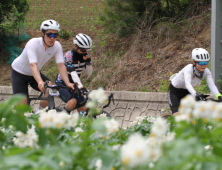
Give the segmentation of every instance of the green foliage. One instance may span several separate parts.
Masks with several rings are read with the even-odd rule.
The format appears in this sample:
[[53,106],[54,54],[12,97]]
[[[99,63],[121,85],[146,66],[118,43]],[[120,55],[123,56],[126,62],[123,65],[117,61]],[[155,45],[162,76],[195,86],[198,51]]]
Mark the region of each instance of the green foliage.
[[161,92],[167,92],[169,87],[169,81],[167,80],[160,80],[159,83],[159,87],[158,91]]
[[147,59],[152,59],[153,58],[152,53],[148,53],[146,56]]
[[115,0],[107,0],[103,2],[105,7],[101,14],[100,19],[102,23],[106,28],[108,32],[117,33],[121,37],[133,33],[135,29],[142,26],[143,27],[147,25],[154,25],[163,20],[174,21],[181,20],[190,16],[198,14],[201,6],[212,3],[210,0],[184,0],[180,1],[176,0],[140,0],[142,1],[128,0],[123,1]]
[[73,36],[75,35],[70,31],[66,31],[65,29],[61,29],[59,33],[59,38],[62,38],[67,40],[68,39]]
[[151,92],[152,90],[152,88],[148,85],[144,86],[143,86],[141,90],[143,92]]
[[194,88],[197,92],[198,93],[209,94],[210,92],[208,85],[205,79],[204,79],[201,84],[200,86]]
[[[0,163],[0,169],[49,169],[58,170],[63,169],[67,170],[72,169],[96,169],[95,164],[98,159],[102,159],[101,170],[112,169],[120,170],[125,168],[121,159],[121,149],[126,143],[132,134],[139,133],[146,139],[151,139],[148,141],[154,144],[149,149],[150,152],[156,154],[160,153],[159,158],[153,163],[153,167],[149,166],[150,160],[148,159],[145,164],[138,165],[135,167],[125,167],[130,170],[142,170],[147,169],[158,170],[162,169],[166,170],[177,169],[199,169],[203,170],[214,169],[221,169],[222,149],[222,140],[221,136],[222,130],[222,123],[219,118],[215,119],[209,116],[209,118],[196,118],[192,114],[182,121],[183,116],[179,117],[170,117],[167,121],[170,126],[169,131],[175,133],[175,137],[171,138],[164,137],[164,138],[155,137],[154,133],[153,124],[154,119],[145,117],[133,125],[124,129],[121,128],[117,131],[105,137],[107,130],[103,121],[108,119],[99,119],[93,120],[86,117],[82,117],[78,120],[77,127],[81,127],[82,132],[75,132],[76,128],[67,129],[45,128],[41,128],[39,125],[38,115],[31,115],[31,117],[25,117],[22,112],[30,112],[30,107],[18,104],[25,96],[15,95],[7,101],[0,103],[0,154],[1,158]],[[12,141],[18,131],[25,132],[31,125],[35,125],[35,129],[39,138],[37,148],[22,148],[15,145]],[[160,150],[155,150],[156,145],[160,142],[162,142]],[[155,130],[161,131],[161,128],[168,128],[157,125]],[[115,145],[119,148],[114,149]],[[148,148],[148,143],[146,143]]]
[[27,13],[29,9],[29,5],[27,1],[28,0],[18,0],[20,1],[14,0],[2,0],[0,4],[0,34],[7,34],[19,29],[20,23],[24,22],[26,13]]

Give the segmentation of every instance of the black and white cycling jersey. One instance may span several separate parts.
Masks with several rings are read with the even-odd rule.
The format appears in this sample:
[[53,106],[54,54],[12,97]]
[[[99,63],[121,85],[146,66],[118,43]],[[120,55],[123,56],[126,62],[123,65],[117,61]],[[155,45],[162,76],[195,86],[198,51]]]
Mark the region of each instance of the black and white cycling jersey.
[[[86,75],[89,76],[92,74],[92,65],[88,63],[87,62],[87,61],[83,59],[83,55],[82,55],[78,53],[74,50],[73,50],[65,53],[64,57],[66,68],[67,66],[67,70],[69,77],[69,81],[73,83],[73,82],[77,82],[79,88],[83,87],[83,86],[80,80],[80,76],[83,70],[85,69]],[[62,80],[62,78],[60,74],[59,73],[55,81],[61,82]],[[87,52],[85,55],[89,55]]]

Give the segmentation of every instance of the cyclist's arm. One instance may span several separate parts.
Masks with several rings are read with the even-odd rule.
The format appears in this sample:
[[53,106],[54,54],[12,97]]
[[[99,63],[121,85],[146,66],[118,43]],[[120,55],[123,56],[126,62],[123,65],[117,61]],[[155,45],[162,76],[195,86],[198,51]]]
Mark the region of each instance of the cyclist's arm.
[[86,67],[85,72],[88,77],[92,75],[92,71],[93,71],[92,65],[86,65]]
[[30,66],[32,73],[32,74],[38,84],[38,87],[43,93],[44,89],[44,83],[41,77],[39,69],[37,63],[33,62],[29,64],[31,65]]
[[73,81],[74,82],[78,83],[78,88],[81,88],[79,89],[83,88],[83,86],[78,75],[76,71],[73,71],[70,73]]
[[196,92],[193,87],[191,83],[191,79],[192,75],[189,71],[185,71],[184,74],[185,85],[187,90],[194,96],[195,96]]
[[60,74],[61,75],[63,80],[67,86],[73,89],[73,84],[69,82],[69,80],[68,75],[66,67],[64,63],[57,63],[57,67]]
[[206,70],[206,77],[205,78],[207,82],[209,88],[212,93],[216,96],[220,93],[219,92],[217,88],[214,83],[211,73],[209,70]]

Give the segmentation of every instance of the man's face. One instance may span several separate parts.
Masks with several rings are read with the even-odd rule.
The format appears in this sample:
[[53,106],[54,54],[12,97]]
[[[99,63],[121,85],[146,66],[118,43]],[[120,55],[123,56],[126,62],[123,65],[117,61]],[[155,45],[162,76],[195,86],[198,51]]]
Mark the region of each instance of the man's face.
[[58,31],[56,30],[48,30],[45,32],[44,39],[46,44],[50,46],[54,45],[55,42],[57,37],[58,37]]

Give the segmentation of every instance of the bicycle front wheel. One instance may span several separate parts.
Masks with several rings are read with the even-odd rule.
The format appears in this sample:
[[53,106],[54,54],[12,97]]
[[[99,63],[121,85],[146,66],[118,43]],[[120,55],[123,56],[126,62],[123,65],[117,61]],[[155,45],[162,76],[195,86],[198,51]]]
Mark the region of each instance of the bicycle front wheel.
[[111,119],[112,117],[110,114],[103,110],[102,109],[101,113],[93,116],[95,118],[102,117],[106,117]]

